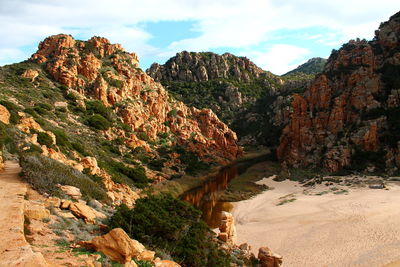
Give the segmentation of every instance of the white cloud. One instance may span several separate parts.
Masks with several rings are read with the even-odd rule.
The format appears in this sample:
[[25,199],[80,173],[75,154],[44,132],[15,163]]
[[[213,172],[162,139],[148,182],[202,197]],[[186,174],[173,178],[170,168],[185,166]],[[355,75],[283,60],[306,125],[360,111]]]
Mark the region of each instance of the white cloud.
[[281,75],[285,73],[289,70],[296,68],[299,65],[294,63],[299,60],[300,60],[309,54],[311,52],[307,49],[291,45],[283,44],[276,44],[270,48],[263,51],[244,51],[240,53],[244,56],[247,56],[253,60],[257,65],[266,70],[268,70],[275,74]]
[[[0,0],[0,49],[8,55],[1,55],[2,62],[21,60],[22,53],[15,53],[26,46],[36,45],[46,36],[63,32],[86,38],[95,35],[101,35],[108,38],[113,42],[121,43],[127,50],[138,53],[140,57],[151,57],[156,60],[172,55],[181,50],[204,51],[221,47],[229,47],[243,49],[267,43],[272,33],[282,29],[300,29],[308,27],[324,27],[331,30],[326,34],[312,36],[314,40],[322,45],[337,45],[357,37],[370,39],[381,21],[385,20],[400,9],[400,2],[396,0],[385,0],[365,2],[365,0],[338,0],[334,1],[308,0],[293,0],[289,1],[275,0],[148,0],[144,1],[134,0],[68,0],[64,1],[44,0]],[[195,27],[201,36],[180,40],[172,43],[167,47],[153,47],[149,45],[151,35],[139,27],[143,22],[156,22],[165,20],[182,21],[186,20],[197,21]],[[263,66],[270,66],[269,62],[280,56],[286,59],[276,62],[276,67],[267,69],[275,69],[279,72],[292,64],[288,57],[292,58],[297,54],[304,54],[304,50],[297,50],[292,46],[286,46],[292,50],[281,53],[283,46],[275,46],[263,55],[262,51],[248,51],[257,55],[255,62],[262,62]]]
[[0,66],[14,62],[15,59],[19,59],[23,60],[25,57],[25,59],[30,56],[30,55],[26,53],[19,49],[15,48],[0,48]]

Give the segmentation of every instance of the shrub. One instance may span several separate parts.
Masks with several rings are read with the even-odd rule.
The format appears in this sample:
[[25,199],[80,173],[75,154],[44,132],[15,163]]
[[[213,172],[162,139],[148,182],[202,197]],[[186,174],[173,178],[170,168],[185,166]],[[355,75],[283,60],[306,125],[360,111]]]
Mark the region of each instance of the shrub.
[[47,147],[51,147],[53,144],[53,140],[47,133],[43,132],[38,132],[37,135],[37,139],[38,143],[42,145],[46,145]]
[[81,143],[77,142],[73,142],[72,144],[72,148],[81,154],[81,155],[86,156],[90,156],[92,155],[88,152],[87,151],[85,146]]
[[68,139],[68,137],[63,130],[59,129],[56,129],[52,131],[53,133],[56,137],[56,142],[58,146],[70,147],[71,145],[71,144]]
[[13,124],[17,124],[19,120],[19,117],[17,113],[20,109],[17,105],[9,101],[4,100],[0,100],[0,104],[7,108],[7,109],[10,113],[10,122]]
[[167,115],[169,117],[176,117],[177,115],[177,111],[178,110],[174,109],[170,111],[169,111]]
[[123,183],[132,184],[139,188],[143,188],[148,185],[150,181],[147,177],[145,173],[145,169],[141,166],[137,166],[133,168],[126,166],[122,163],[110,159],[105,162],[100,162],[98,166],[104,169],[111,175],[113,180],[118,183]]
[[0,123],[0,151],[1,151],[3,147],[6,143],[8,138],[8,135],[6,130],[7,128],[5,124],[1,122]]
[[33,144],[31,144],[29,149],[25,151],[28,153],[31,152],[36,152],[41,153],[43,152],[41,147]]
[[210,166],[210,165],[200,160],[198,155],[195,153],[191,151],[187,151],[186,149],[181,146],[177,146],[173,149],[180,155],[179,159],[180,159],[182,163],[186,165],[185,172],[190,175],[192,175],[196,174],[196,172],[200,171],[209,170]]
[[94,114],[98,114],[109,120],[112,120],[112,113],[111,109],[105,106],[104,105],[101,101],[97,100],[93,101],[87,101],[86,104],[86,109],[88,113],[88,114],[92,115]]
[[105,118],[101,115],[97,114],[90,116],[87,121],[88,125],[95,128],[95,129],[102,130],[106,130],[110,128],[111,126],[111,125],[110,121]]
[[163,159],[155,159],[151,161],[150,161],[148,165],[152,170],[161,171],[164,166],[165,160]]
[[46,103],[37,103],[36,102],[35,107],[38,107],[46,110],[49,111],[53,110],[53,108],[50,104]]
[[46,193],[57,196],[61,196],[61,190],[56,186],[57,184],[74,186],[79,188],[83,196],[87,201],[93,198],[102,201],[108,201],[109,199],[105,191],[87,176],[75,169],[50,158],[41,155],[37,153],[23,153],[20,158],[20,162],[22,169],[22,176],[37,190],[41,193]]
[[230,260],[226,254],[218,249],[211,232],[206,225],[200,218],[201,212],[189,204],[173,197],[169,195],[160,195],[139,199],[136,203],[135,207],[131,211],[126,205],[121,205],[110,219],[109,226],[113,228],[121,227],[133,238],[155,250],[161,250],[165,251],[171,255],[175,261],[179,262],[184,266],[229,266]]

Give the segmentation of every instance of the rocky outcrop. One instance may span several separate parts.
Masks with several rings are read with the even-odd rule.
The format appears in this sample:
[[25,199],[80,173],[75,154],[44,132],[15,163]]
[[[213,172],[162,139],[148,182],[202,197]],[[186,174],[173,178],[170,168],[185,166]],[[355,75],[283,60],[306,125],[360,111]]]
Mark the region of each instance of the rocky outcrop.
[[103,253],[112,260],[123,264],[131,262],[132,259],[136,259],[140,260],[151,261],[154,259],[155,252],[148,250],[139,242],[130,238],[123,229],[119,228],[115,228],[105,235],[93,238],[91,241],[84,241],[79,244],[89,249],[92,249]]
[[4,123],[5,124],[9,124],[10,120],[10,114],[6,107],[5,107],[1,105],[0,106],[0,122]]
[[33,203],[26,202],[28,203],[25,203],[24,215],[30,220],[40,220],[51,217],[50,216],[50,211],[47,209],[46,209],[44,205],[37,203],[33,204]]
[[221,220],[221,224],[219,228],[220,232],[218,235],[218,238],[223,241],[230,245],[232,245],[236,244],[236,230],[234,222],[233,216],[231,213],[223,211],[222,214]]
[[82,203],[78,202],[74,202],[70,204],[68,208],[72,213],[74,215],[78,218],[82,218],[86,223],[91,224],[95,223],[96,219],[105,219],[106,217],[105,215],[86,205]]
[[[263,109],[267,109],[270,104],[275,97],[280,94],[280,88],[284,81],[278,76],[263,70],[256,65],[247,58],[243,57],[238,57],[228,53],[221,55],[209,52],[203,52],[199,53],[183,51],[170,58],[164,65],[154,64],[146,72],[157,81],[160,81],[174,96],[183,101],[188,105],[198,108],[210,108],[215,113],[236,132],[240,133],[242,137],[249,134],[253,138],[260,135],[257,129],[254,129],[251,124],[253,119],[257,120],[262,117]],[[244,129],[252,128],[252,132]],[[263,95],[267,100],[263,102]],[[275,117],[272,113],[270,117]],[[265,107],[260,108],[261,104]],[[247,126],[242,127],[243,123]]]
[[63,192],[64,193],[72,198],[76,200],[79,200],[82,196],[82,194],[79,188],[73,186],[65,185],[59,185],[59,187]]
[[394,170],[399,167],[399,150],[398,143],[400,137],[397,133],[398,118],[395,114],[399,111],[398,90],[400,83],[399,77],[400,69],[400,54],[398,50],[400,46],[400,13],[398,13],[380,26],[373,41],[353,40],[346,44],[338,51],[333,51],[326,64],[323,72],[315,78],[310,87],[303,95],[295,95],[292,104],[293,111],[289,123],[283,131],[277,153],[280,160],[287,166],[309,166],[314,167],[321,166],[332,172],[340,170],[344,167],[359,168],[363,169],[370,165],[388,168]]
[[[139,133],[143,132],[150,140],[156,140],[158,134],[170,131],[176,136],[178,143],[187,147],[194,152],[198,151],[201,157],[213,158],[220,162],[236,158],[240,150],[236,143],[237,139],[235,134],[228,127],[218,120],[214,113],[207,110],[190,109],[182,103],[171,99],[162,85],[156,82],[139,68],[137,55],[133,53],[128,53],[119,44],[111,44],[106,38],[94,37],[86,42],[74,40],[70,35],[61,34],[46,38],[39,46],[39,50],[29,60],[39,63],[45,64],[46,71],[57,81],[67,87],[68,91],[80,96],[79,99],[90,98],[101,100],[106,106],[110,106],[131,129],[135,132]],[[141,143],[133,136],[128,142],[132,147],[141,146],[147,150],[151,148]],[[202,142],[196,143],[191,139],[193,135],[199,136]]]
[[29,70],[24,71],[21,76],[21,77],[26,78],[31,80],[31,82],[34,82],[35,80],[39,75],[39,74],[38,70],[31,69],[27,69]]
[[195,82],[207,81],[215,79],[232,79],[238,81],[246,81],[268,75],[268,73],[257,66],[246,57],[238,57],[228,53],[220,55],[210,52],[199,52],[201,53],[182,51],[184,52],[177,53],[175,57],[170,58],[164,65],[160,65],[157,63],[152,64],[147,73],[157,81],[172,81]]
[[268,247],[263,247],[259,248],[258,258],[260,262],[261,267],[278,267],[282,266],[282,256],[272,252]]

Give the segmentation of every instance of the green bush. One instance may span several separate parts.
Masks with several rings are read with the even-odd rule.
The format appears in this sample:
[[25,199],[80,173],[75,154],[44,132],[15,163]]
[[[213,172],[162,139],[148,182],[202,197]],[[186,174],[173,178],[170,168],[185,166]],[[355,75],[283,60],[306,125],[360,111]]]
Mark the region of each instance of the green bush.
[[10,113],[10,123],[15,124],[17,124],[19,120],[19,117],[17,113],[20,109],[17,105],[12,102],[4,100],[0,100],[0,104],[7,108],[7,109]]
[[47,193],[56,196],[61,196],[61,190],[56,186],[57,184],[74,186],[80,189],[84,199],[88,200],[93,199],[97,199],[101,201],[108,201],[109,199],[104,189],[97,184],[84,174],[69,166],[47,157],[41,155],[37,153],[23,153],[20,157],[20,162],[22,169],[22,175],[33,187],[41,193]]
[[4,123],[0,122],[0,151],[2,150],[4,145],[6,144],[8,137],[7,130],[6,132],[7,127]]
[[83,143],[77,142],[73,142],[72,144],[72,148],[82,155],[85,156],[91,156],[91,155],[86,149],[85,145],[81,144]]
[[183,266],[190,266],[194,267],[207,266],[230,266],[230,259],[224,252],[218,249],[212,233],[204,222],[200,220],[201,212],[189,204],[185,202],[168,195],[160,195],[139,199],[136,204],[133,210],[122,204],[111,218],[109,224],[110,228],[123,228],[130,236],[154,250],[162,250],[170,254],[174,260],[178,262]]
[[153,159],[155,160],[151,160],[148,165],[150,168],[150,169],[158,171],[162,171],[162,169],[164,166],[164,164],[166,160],[162,159]]
[[102,115],[97,114],[90,116],[87,120],[87,124],[92,127],[99,130],[106,130],[110,128],[112,124],[111,123],[110,121],[105,118]]
[[120,183],[132,184],[139,188],[143,188],[147,186],[151,180],[148,179],[145,173],[145,169],[141,166],[137,166],[134,168],[129,167],[120,162],[115,161],[110,159],[105,162],[99,162],[99,166],[107,171],[112,177],[115,182]]
[[49,105],[51,104],[45,103],[37,103],[36,102],[35,107],[38,107],[46,110],[49,111],[53,110],[53,106]]
[[86,104],[86,110],[89,115],[98,114],[109,120],[112,120],[112,112],[111,108],[106,107],[102,102],[98,100],[93,100],[95,101],[87,101]]
[[53,144],[53,138],[52,140],[51,136],[44,132],[38,132],[37,135],[37,142],[42,145],[46,145],[47,147],[51,147]]
[[200,160],[198,155],[195,153],[191,151],[187,151],[186,149],[181,146],[176,146],[174,149],[176,153],[180,154],[179,158],[182,163],[186,165],[185,172],[190,175],[193,175],[200,171],[210,170],[210,165]]
[[69,141],[68,137],[63,130],[59,129],[56,129],[52,131],[55,136],[56,136],[56,142],[58,146],[71,147],[71,143]]
[[176,117],[177,115],[177,111],[178,110],[174,109],[170,111],[169,111],[167,115],[169,117]]

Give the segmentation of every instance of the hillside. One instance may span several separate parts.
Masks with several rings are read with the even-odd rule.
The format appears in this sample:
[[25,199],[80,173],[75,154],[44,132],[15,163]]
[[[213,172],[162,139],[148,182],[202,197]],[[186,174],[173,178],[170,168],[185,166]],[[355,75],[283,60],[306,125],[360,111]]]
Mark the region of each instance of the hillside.
[[317,58],[313,58],[309,59],[306,63],[300,65],[296,68],[290,71],[283,75],[284,76],[294,75],[303,74],[309,74],[314,75],[320,73],[323,69],[327,61],[327,59],[316,57]]
[[372,41],[360,40],[353,40],[345,44],[337,51],[333,51],[328,60],[322,73],[317,76],[303,95],[295,95],[292,104],[293,112],[290,117],[290,122],[283,131],[278,150],[278,156],[285,166],[305,166],[318,168],[322,167],[329,171],[334,172],[343,169],[376,172],[388,171],[390,173],[397,172],[399,165],[399,153],[398,142],[400,138],[398,131],[399,120],[398,114],[400,102],[398,96],[399,81],[400,13],[396,13],[388,21],[381,24]]
[[[49,231],[48,237],[53,239],[36,238],[34,242],[57,243],[51,248],[57,250],[58,242],[69,245],[102,233],[98,229],[102,223],[104,229],[122,228],[129,234],[153,249],[162,249],[165,257],[178,259],[183,266],[228,265],[227,252],[221,251],[214,237],[200,218],[200,212],[180,200],[170,197],[144,197],[152,184],[189,175],[197,176],[205,174],[209,169],[231,161],[241,154],[241,149],[237,144],[236,134],[209,109],[199,109],[187,106],[173,97],[158,83],[140,69],[136,54],[127,52],[119,44],[111,44],[106,38],[94,37],[87,41],[74,40],[70,35],[59,34],[47,38],[39,44],[39,49],[28,61],[0,67],[0,132],[1,160],[20,160],[22,182],[30,184],[35,192],[41,194],[39,198],[42,206],[52,199],[51,218],[46,215],[50,211],[41,206],[45,220],[38,222],[38,217],[31,218],[33,225],[38,223]],[[138,233],[124,227],[125,220],[120,220],[136,204],[149,205],[134,214],[151,213],[143,216],[153,216],[155,225],[146,229],[142,239],[137,237]],[[168,236],[169,232],[163,232],[166,225],[185,229],[200,236],[193,240],[184,235],[175,236],[172,243]],[[46,256],[57,262],[64,262],[52,253],[44,251]],[[197,254],[185,249],[184,242],[190,242]],[[111,256],[111,260],[124,263],[131,258],[115,258]],[[104,225],[105,218],[113,219],[111,228]],[[154,261],[154,253],[142,258],[146,261]],[[152,203],[157,203],[157,215],[153,215]],[[122,214],[112,215],[120,204]],[[58,235],[66,237],[61,242],[53,238]],[[95,233],[84,224],[94,224]],[[41,234],[36,228],[29,228],[34,229],[31,234]],[[33,227],[27,218],[25,224]],[[146,220],[140,227],[150,224]],[[171,214],[170,218],[166,218],[165,213]],[[71,212],[65,216],[66,209]],[[88,207],[89,202],[95,209]]]
[[182,100],[188,105],[200,108],[211,108],[224,122],[229,124],[233,122],[237,114],[244,111],[269,90],[276,90],[282,82],[279,77],[261,69],[248,59],[244,57],[238,57],[228,53],[221,55],[210,52],[203,52],[199,53],[183,51],[170,58],[164,65],[154,64],[146,72],[157,81],[160,81],[167,89],[172,94],[178,99]]
[[184,51],[171,58],[163,65],[154,63],[146,72],[157,81],[161,82],[172,95],[189,105],[199,108],[210,108],[239,135],[242,144],[251,144],[276,145],[278,136],[284,123],[281,112],[284,106],[288,106],[285,95],[290,91],[298,89],[299,85],[294,83],[287,87],[281,92],[283,81],[280,77],[262,69],[245,57],[238,57],[228,53],[221,55],[209,52],[194,53]]

